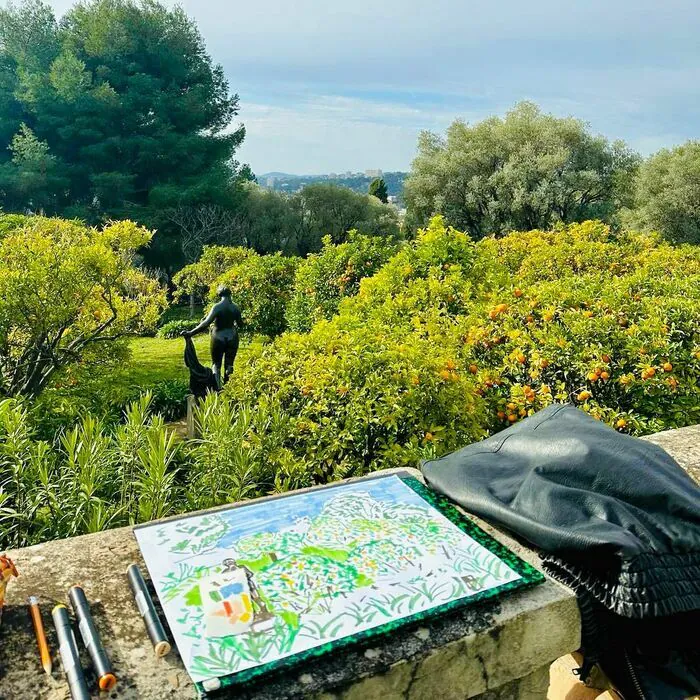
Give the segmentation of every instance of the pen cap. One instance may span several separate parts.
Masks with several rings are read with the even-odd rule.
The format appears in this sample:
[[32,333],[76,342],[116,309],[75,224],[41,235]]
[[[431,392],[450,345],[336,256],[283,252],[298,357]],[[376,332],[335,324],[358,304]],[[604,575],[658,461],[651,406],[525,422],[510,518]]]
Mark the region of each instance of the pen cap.
[[133,594],[136,595],[139,590],[146,590],[146,584],[139,568],[136,564],[131,564],[127,569],[127,575],[131,589]]
[[69,589],[68,595],[71,605],[76,615],[86,616],[89,612],[89,604],[83,589],[79,586],[74,586]]

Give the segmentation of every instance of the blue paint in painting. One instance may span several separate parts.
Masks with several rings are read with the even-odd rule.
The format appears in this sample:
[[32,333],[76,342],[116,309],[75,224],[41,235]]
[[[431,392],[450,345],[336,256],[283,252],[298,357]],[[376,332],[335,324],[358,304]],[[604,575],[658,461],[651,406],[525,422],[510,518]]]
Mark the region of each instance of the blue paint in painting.
[[227,598],[231,596],[243,592],[243,587],[241,583],[234,583],[232,584],[225,585],[220,588],[223,597]]
[[303,518],[312,518],[318,515],[329,500],[340,495],[344,496],[353,493],[366,494],[383,503],[393,503],[410,504],[425,508],[427,504],[420,496],[402,482],[398,476],[391,475],[365,481],[345,483],[336,488],[324,488],[269,501],[265,501],[222,512],[217,514],[229,523],[231,530],[217,545],[222,548],[232,545],[245,536],[262,532],[275,532],[290,527]]

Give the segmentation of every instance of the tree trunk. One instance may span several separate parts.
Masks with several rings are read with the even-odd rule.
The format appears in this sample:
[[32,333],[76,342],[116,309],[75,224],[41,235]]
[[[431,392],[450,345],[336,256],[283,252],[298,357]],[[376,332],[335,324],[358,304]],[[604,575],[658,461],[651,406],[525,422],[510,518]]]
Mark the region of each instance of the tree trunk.
[[195,295],[192,291],[189,296],[189,319],[193,319],[195,315]]

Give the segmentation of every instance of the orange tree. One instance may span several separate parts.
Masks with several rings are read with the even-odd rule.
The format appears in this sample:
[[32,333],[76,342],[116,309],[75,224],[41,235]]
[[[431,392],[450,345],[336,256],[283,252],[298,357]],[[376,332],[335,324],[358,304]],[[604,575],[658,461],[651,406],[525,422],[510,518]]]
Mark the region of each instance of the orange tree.
[[[307,334],[286,333],[242,362],[223,397],[234,415],[248,415],[250,428],[242,438],[243,449],[252,451],[275,489],[283,489],[388,467],[415,464],[420,458],[449,451],[502,428],[555,401],[572,401],[594,416],[634,435],[700,421],[700,251],[690,247],[673,248],[653,236],[631,233],[615,237],[606,226],[593,221],[550,232],[515,233],[498,240],[488,239],[476,244],[435,217],[413,242],[405,244],[376,274],[361,281],[358,294],[341,301],[337,316],[317,322]],[[278,416],[274,421],[255,420],[261,413]]]

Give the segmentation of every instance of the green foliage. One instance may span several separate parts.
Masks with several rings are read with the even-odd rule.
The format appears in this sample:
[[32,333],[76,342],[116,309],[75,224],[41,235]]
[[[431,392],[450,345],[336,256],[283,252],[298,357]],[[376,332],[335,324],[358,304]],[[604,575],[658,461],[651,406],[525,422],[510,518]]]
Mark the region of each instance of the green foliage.
[[228,202],[242,175],[230,159],[244,138],[244,129],[226,130],[238,110],[238,97],[231,95],[221,67],[212,63],[196,25],[180,8],[170,9],[152,0],[92,0],[74,5],[58,24],[49,5],[37,0],[29,0],[0,10],[0,106],[3,116],[0,132],[0,205],[7,210],[39,210],[94,222],[129,217],[161,229],[168,223],[164,213],[173,206]]
[[166,339],[173,339],[181,336],[183,332],[191,330],[194,324],[191,320],[174,320],[166,323],[160,327],[156,333],[156,337]]
[[246,188],[246,196],[239,209],[232,240],[236,245],[249,246],[262,253],[279,250],[289,254],[296,254],[304,256],[321,248],[323,238],[328,234],[335,245],[344,242],[349,231],[356,229],[368,235],[396,238],[399,233],[399,224],[397,211],[371,197],[331,183],[317,183],[308,185],[292,195],[288,195],[264,189],[251,183]]
[[178,302],[191,295],[198,299],[205,299],[211,286],[215,280],[227,270],[241,263],[255,253],[251,249],[243,247],[211,246],[205,246],[202,255],[198,261],[187,266],[178,272],[173,278],[173,282],[176,286],[174,297]]
[[398,244],[380,237],[370,237],[351,232],[347,242],[334,245],[329,237],[324,238],[322,251],[311,255],[299,265],[296,274],[293,295],[286,309],[286,319],[290,329],[299,332],[307,332],[318,320],[330,318],[337,313],[341,299],[354,295],[358,292],[360,282],[363,278],[371,276],[396,252]]
[[271,336],[275,336],[283,332],[286,326],[285,317],[285,310],[292,293],[295,274],[300,259],[295,257],[284,257],[280,253],[265,255],[250,253],[243,262],[230,268],[216,279],[210,289],[210,299],[215,301],[218,285],[225,285],[231,290],[232,298],[241,309],[245,329],[250,332]]
[[170,379],[157,382],[150,386],[148,390],[151,396],[151,409],[153,413],[161,416],[166,421],[174,421],[183,418],[186,414],[186,400],[190,392],[189,386],[188,382],[182,379]]
[[663,149],[644,162],[640,169],[636,193],[636,208],[631,217],[633,222],[660,232],[670,241],[700,244],[700,141],[690,141],[671,150]]
[[332,184],[319,183],[306,186],[290,198],[290,203],[299,223],[299,232],[297,236],[297,250],[301,256],[319,250],[324,236],[329,235],[334,245],[343,242],[348,232],[353,229],[372,236],[398,237],[399,233],[398,214],[394,208],[385,205],[368,195],[362,195],[340,186]]
[[316,323],[308,334],[285,333],[257,356],[249,355],[225,390],[232,414],[255,410],[261,400],[283,409],[289,421],[278,424],[290,474],[304,473],[316,483],[381,468],[415,464],[422,457],[451,450],[528,415],[554,401],[575,401],[585,410],[621,430],[641,434],[700,421],[700,256],[690,247],[673,248],[648,235],[628,233],[615,238],[604,224],[591,221],[546,233],[537,231],[474,243],[436,218],[414,243],[404,245],[375,275],[362,281],[357,295],[344,301],[333,319]]
[[35,439],[26,409],[19,401],[7,399],[0,403],[0,500],[3,515],[0,526],[0,548],[24,546],[39,541],[98,531],[169,514],[179,500],[175,477],[179,457],[172,433],[165,429],[161,417],[149,417],[150,396],[146,395],[128,408],[125,423],[114,433],[107,432],[99,420],[86,416],[79,425],[59,435],[53,444]]
[[449,128],[445,138],[426,132],[420,136],[417,155],[405,187],[408,223],[414,227],[425,224],[432,214],[442,214],[448,222],[478,239],[489,234],[503,234],[510,231],[550,227],[558,222],[571,222],[594,218],[609,219],[622,206],[631,200],[634,175],[639,158],[621,142],[610,144],[602,137],[591,135],[583,122],[572,118],[562,119],[543,114],[532,103],[520,103],[502,119],[493,117],[471,126],[456,120]]
[[164,292],[157,281],[132,265],[136,250],[146,245],[153,234],[128,221],[110,224],[102,229],[88,228],[76,222],[38,217],[12,218],[9,227],[1,216],[0,231],[5,229],[0,241],[0,393],[9,396],[36,396],[45,388],[56,371],[77,362],[89,351],[98,356],[101,349],[123,336],[153,327],[166,304]]
[[375,197],[385,204],[388,202],[388,192],[386,183],[383,178],[376,178],[369,184],[368,192],[370,195]]

